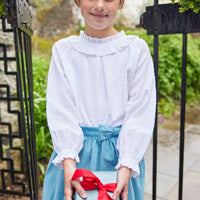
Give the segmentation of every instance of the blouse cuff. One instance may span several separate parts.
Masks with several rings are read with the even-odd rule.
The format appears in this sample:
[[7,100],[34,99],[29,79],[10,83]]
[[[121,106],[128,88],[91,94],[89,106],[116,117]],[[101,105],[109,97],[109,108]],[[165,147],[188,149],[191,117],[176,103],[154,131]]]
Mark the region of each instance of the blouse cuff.
[[139,164],[134,160],[130,158],[122,158],[124,159],[119,159],[119,161],[115,168],[118,170],[119,168],[123,167],[127,167],[132,170],[131,171],[130,177],[135,178],[137,178],[140,174]]
[[56,166],[63,169],[63,161],[65,158],[69,158],[77,160],[75,161],[78,162],[80,161],[77,153],[73,151],[69,150],[63,150],[61,151],[60,151],[52,162],[55,166]]

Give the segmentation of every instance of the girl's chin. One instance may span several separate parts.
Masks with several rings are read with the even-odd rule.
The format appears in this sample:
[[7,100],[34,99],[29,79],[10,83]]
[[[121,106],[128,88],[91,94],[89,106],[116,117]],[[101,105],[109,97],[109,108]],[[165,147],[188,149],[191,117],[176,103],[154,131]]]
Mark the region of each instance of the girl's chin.
[[105,27],[93,27],[93,29],[101,31],[99,30],[105,30],[107,28]]
[[103,30],[109,29],[109,26],[96,26],[92,25],[94,26],[89,25],[90,28],[98,31]]

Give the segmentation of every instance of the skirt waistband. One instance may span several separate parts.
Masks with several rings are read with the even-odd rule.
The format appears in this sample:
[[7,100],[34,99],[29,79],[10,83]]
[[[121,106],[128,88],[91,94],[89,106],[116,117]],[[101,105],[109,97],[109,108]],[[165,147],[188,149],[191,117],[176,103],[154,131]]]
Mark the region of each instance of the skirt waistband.
[[103,125],[99,125],[99,127],[83,127],[81,126],[84,136],[96,137],[94,136],[98,137],[99,142],[100,141],[111,138],[112,137],[118,136],[121,129],[121,126],[115,127],[111,127]]

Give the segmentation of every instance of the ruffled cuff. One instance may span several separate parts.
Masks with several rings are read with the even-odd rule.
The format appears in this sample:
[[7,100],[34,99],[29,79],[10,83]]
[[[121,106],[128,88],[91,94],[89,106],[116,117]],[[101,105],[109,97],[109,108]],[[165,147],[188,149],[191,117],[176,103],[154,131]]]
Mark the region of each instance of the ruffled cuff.
[[52,162],[54,165],[58,167],[63,169],[63,161],[65,158],[69,158],[74,159],[77,161],[75,162],[80,162],[78,155],[79,154],[75,152],[70,150],[62,150],[62,151],[58,153],[54,160]]
[[115,168],[118,170],[119,168],[124,167],[129,167],[127,168],[131,169],[131,174],[129,175],[133,178],[137,178],[140,174],[139,164],[134,160],[130,158],[122,158],[124,159],[119,159],[118,163]]

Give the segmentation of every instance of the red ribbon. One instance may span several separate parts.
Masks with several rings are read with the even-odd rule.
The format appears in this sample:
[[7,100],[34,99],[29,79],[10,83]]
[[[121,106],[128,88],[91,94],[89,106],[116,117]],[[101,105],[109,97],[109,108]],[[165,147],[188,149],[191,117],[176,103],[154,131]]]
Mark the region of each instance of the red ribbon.
[[84,190],[90,190],[99,189],[98,196],[98,200],[112,200],[112,199],[107,192],[107,191],[112,192],[114,192],[117,186],[117,183],[110,183],[103,185],[97,176],[96,176],[90,171],[86,169],[77,169],[74,174],[71,180],[74,180],[78,178],[83,177],[83,181],[80,181],[81,185],[82,186]]

